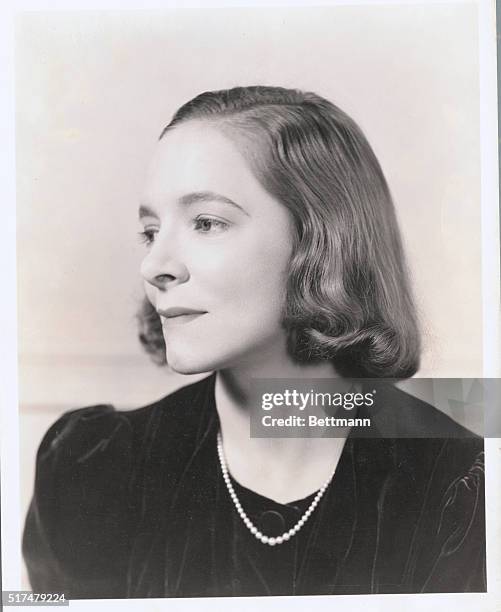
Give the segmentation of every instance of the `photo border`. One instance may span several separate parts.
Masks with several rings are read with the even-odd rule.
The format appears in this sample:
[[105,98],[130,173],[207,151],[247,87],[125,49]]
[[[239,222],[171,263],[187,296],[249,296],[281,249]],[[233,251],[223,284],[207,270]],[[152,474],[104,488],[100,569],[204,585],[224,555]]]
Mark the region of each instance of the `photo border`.
[[[16,289],[15,194],[14,17],[19,10],[59,10],[68,8],[68,3],[55,0],[51,2],[17,2],[5,7],[0,21],[1,103],[0,123],[3,143],[1,171],[4,218],[4,231],[1,264],[3,295],[10,298],[2,300],[1,316],[3,340],[1,400],[1,489],[2,571],[3,591],[20,589],[21,567],[20,535],[22,518],[19,514],[19,435],[17,377]],[[480,0],[474,4],[479,6],[481,143],[482,239],[482,272],[484,335],[484,376],[500,377],[499,332],[499,227],[497,133],[492,129],[497,123],[496,82],[496,37],[493,3],[488,0]],[[364,595],[335,596],[336,611],[372,609],[401,610],[404,605],[414,610],[453,609],[457,612],[477,610],[493,610],[500,601],[500,572],[501,510],[499,489],[500,475],[500,440],[485,440],[486,454],[486,472],[488,585],[489,593],[483,594]],[[77,610],[95,610],[99,600],[99,610],[143,610],[145,600],[151,610],[199,610],[202,602],[204,610],[223,610],[235,608],[237,598],[198,598],[194,599],[95,600],[71,601],[70,606]],[[85,3],[85,10],[135,10],[180,7],[261,6],[306,6],[385,4],[405,4],[395,0],[383,2],[368,1],[364,2],[300,2],[292,0],[287,2],[179,2],[147,3],[110,1]],[[331,610],[332,596],[293,596],[289,597],[238,598],[238,610],[255,610],[257,604],[263,610],[303,610],[305,605],[318,610]],[[73,1],[70,10],[81,10],[83,3]],[[438,4],[424,1],[411,4]],[[451,1],[446,4],[464,4]]]

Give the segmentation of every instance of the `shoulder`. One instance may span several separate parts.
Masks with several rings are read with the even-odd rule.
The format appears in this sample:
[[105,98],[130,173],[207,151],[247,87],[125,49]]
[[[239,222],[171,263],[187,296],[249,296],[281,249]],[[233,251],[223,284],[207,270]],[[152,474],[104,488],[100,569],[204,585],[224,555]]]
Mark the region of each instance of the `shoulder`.
[[[177,391],[149,405],[130,411],[120,411],[109,405],[96,405],[65,412],[47,431],[38,449],[34,492],[24,529],[23,550],[32,586],[45,592],[60,590],[76,597],[122,596],[126,589],[125,580],[134,534],[143,511],[145,494],[150,488],[155,499],[166,476],[179,471],[172,461],[167,470],[155,455],[169,447],[166,431],[178,436],[186,425],[196,421],[194,404],[207,392],[207,379]],[[176,449],[170,449],[169,459],[176,458]],[[150,469],[144,469],[148,460]],[[143,478],[146,470],[149,478]]]
[[132,457],[137,457],[142,446],[158,426],[159,421],[167,420],[171,430],[184,427],[200,413],[197,409],[204,400],[212,382],[212,376],[179,389],[155,402],[133,410],[118,410],[112,405],[97,405],[80,408],[68,411],[58,418],[45,434],[39,447],[37,455],[37,463],[38,467],[58,464],[67,469],[73,465],[93,464],[97,460],[106,458],[106,468],[122,472],[124,467],[130,463]]
[[481,440],[480,437],[447,415],[439,409],[390,383],[378,383],[373,384],[376,391],[376,399],[374,405],[367,411],[372,420],[373,425],[386,437],[413,438],[450,438],[457,439],[464,438]]
[[[374,464],[376,470],[383,467],[380,471],[383,484],[378,491],[378,518],[382,542],[389,543],[388,554],[381,557],[381,566],[377,568],[382,582],[387,578],[384,563],[389,560],[401,559],[393,545],[398,532],[405,559],[400,580],[403,592],[430,592],[485,591],[485,525],[484,440],[431,405],[396,388],[382,389],[376,391],[381,394],[374,418],[381,437],[359,441],[362,466]],[[373,451],[379,449],[381,458],[377,460]]]
[[389,453],[392,461],[400,473],[408,476],[412,473],[414,483],[421,478],[423,482],[429,482],[430,478],[446,487],[457,479],[468,478],[470,473],[478,474],[484,463],[484,442],[482,438],[460,424],[444,413],[428,403],[392,385],[385,384],[377,387],[378,397],[374,406],[370,411],[371,420]]

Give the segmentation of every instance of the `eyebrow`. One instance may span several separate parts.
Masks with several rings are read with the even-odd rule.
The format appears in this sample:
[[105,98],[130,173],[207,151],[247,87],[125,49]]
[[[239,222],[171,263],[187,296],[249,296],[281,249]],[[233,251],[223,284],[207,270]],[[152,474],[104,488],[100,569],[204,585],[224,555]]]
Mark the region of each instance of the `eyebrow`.
[[153,217],[157,218],[158,216],[156,212],[148,206],[143,204],[142,203],[139,207],[139,220],[140,220],[146,217]]
[[[210,191],[201,191],[187,194],[181,197],[178,201],[181,205],[186,206],[201,202],[217,201],[234,207],[240,210],[245,215],[250,216],[244,208],[226,196]],[[141,204],[139,208],[139,218],[141,219],[145,217],[158,217],[157,213],[147,205]]]

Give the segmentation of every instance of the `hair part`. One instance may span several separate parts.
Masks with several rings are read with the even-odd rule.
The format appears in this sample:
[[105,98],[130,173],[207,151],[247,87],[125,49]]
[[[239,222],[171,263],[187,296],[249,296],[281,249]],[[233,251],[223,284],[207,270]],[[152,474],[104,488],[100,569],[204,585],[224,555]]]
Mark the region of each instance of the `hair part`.
[[[378,160],[360,128],[347,114],[327,100],[313,93],[277,87],[252,86],[202,93],[181,107],[161,134],[160,139],[177,126],[188,121],[199,120],[211,122],[237,145],[263,187],[290,211],[294,221],[293,252],[290,263],[283,323],[288,335],[288,350],[295,360],[303,363],[330,359],[338,372],[343,376],[407,378],[418,370],[420,353],[420,335],[399,228],[390,192]],[[143,327],[141,341],[158,363],[160,350],[165,364],[165,347],[157,314],[146,299],[140,315]]]

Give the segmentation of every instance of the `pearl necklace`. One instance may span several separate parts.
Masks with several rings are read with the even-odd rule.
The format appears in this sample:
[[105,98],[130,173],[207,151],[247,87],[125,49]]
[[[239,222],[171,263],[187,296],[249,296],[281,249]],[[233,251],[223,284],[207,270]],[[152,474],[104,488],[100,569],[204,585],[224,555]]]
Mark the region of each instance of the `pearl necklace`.
[[285,542],[298,533],[315,509],[332,479],[332,474],[325,482],[319,490],[309,507],[295,525],[288,531],[277,537],[269,537],[260,532],[248,517],[242,507],[231,482],[222,447],[221,433],[218,431],[217,442],[217,447],[223,478],[226,484],[228,491],[238,513],[244,523],[251,533],[260,541],[265,544],[272,546]]

